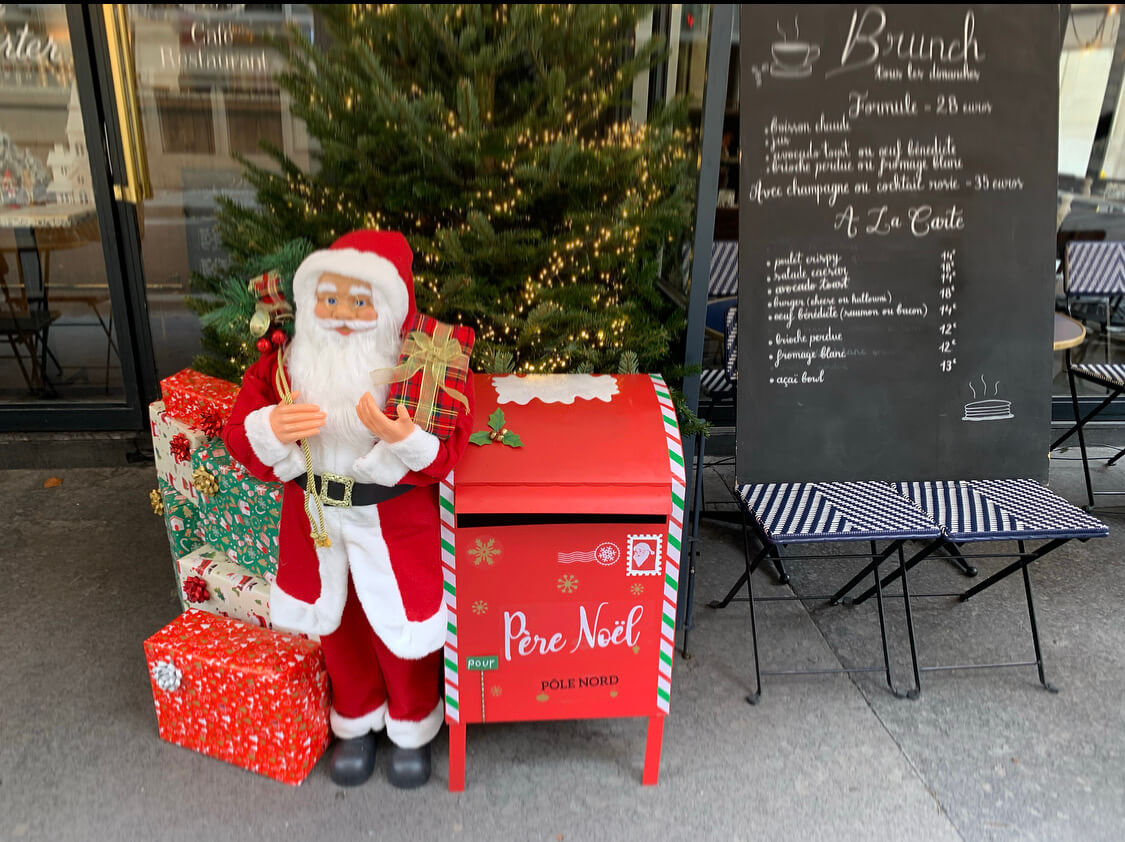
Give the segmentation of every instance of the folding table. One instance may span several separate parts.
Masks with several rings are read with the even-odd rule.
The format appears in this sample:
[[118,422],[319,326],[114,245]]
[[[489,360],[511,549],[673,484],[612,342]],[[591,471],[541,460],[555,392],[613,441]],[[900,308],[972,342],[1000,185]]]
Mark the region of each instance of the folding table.
[[[920,690],[920,672],[1024,666],[1035,666],[1042,685],[1053,693],[1056,689],[1046,680],[1028,566],[1072,540],[1084,541],[1108,535],[1109,527],[1031,479],[1006,479],[896,483],[893,489],[941,529],[941,536],[880,582],[883,587],[907,572],[941,545],[956,547],[962,558],[1013,558],[1012,563],[962,593],[942,594],[919,594],[915,596],[955,596],[966,601],[1018,571],[1022,573],[1036,660],[990,664],[919,666],[916,646],[911,646],[915,683]],[[964,544],[1015,540],[1019,551],[965,555],[960,549]],[[853,601],[858,605],[875,593],[881,600],[880,590],[873,586]],[[1038,547],[1030,551],[1025,546],[1027,541],[1043,541]],[[856,583],[851,584],[834,596],[837,600]]]
[[[904,693],[896,688],[891,673],[879,566],[897,553],[900,575],[906,584],[906,565],[902,548],[907,540],[938,541],[942,534],[936,525],[887,484],[879,482],[842,482],[838,483],[784,483],[740,485],[737,493],[744,513],[743,532],[746,570],[724,598],[709,604],[713,608],[727,607],[745,582],[750,608],[756,690],[746,698],[753,705],[761,698],[761,675],[823,674],[885,671],[888,687],[897,696],[915,697],[918,687]],[[874,578],[873,591],[877,596],[883,659],[883,666],[816,670],[761,671],[759,662],[758,637],[754,605],[755,601],[786,601],[830,598],[818,596],[754,597],[752,572],[768,557],[779,563],[783,547],[823,542],[868,542],[870,552],[834,555],[786,555],[788,559],[864,558],[870,560],[851,581],[852,588],[869,574]],[[763,546],[751,562],[747,525],[748,520]],[[912,650],[914,645],[908,588],[904,587],[903,595]],[[887,542],[880,551],[878,542]]]

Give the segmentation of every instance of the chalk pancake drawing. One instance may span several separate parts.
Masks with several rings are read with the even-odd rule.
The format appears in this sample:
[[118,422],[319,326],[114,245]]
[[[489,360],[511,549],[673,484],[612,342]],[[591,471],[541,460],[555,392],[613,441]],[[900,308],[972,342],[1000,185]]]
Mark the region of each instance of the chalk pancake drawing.
[[982,385],[979,395],[973,380],[969,384],[975,400],[965,404],[963,420],[975,422],[1005,420],[1014,418],[1011,409],[1011,402],[997,398],[999,391],[999,385],[998,380],[994,385],[993,390],[994,398],[988,398],[988,387],[982,373],[980,378]]
[[794,36],[791,40],[786,31],[782,29],[779,21],[776,26],[782,40],[774,42],[771,47],[773,62],[769,68],[771,76],[781,79],[801,79],[809,77],[812,72],[812,65],[819,59],[821,52],[820,46],[800,40],[799,22],[795,14],[793,23],[794,29]]

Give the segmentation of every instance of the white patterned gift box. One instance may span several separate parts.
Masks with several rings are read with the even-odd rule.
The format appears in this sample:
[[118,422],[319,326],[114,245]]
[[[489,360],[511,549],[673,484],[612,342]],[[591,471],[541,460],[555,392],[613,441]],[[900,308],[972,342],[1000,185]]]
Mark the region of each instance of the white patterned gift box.
[[172,418],[167,412],[163,400],[150,403],[149,412],[155,465],[158,476],[167,483],[179,494],[198,505],[200,496],[192,480],[193,466],[191,454],[210,440],[205,433]]
[[186,606],[271,629],[269,614],[270,584],[264,578],[254,575],[231,561],[227,555],[209,544],[204,545],[178,560],[181,597]]

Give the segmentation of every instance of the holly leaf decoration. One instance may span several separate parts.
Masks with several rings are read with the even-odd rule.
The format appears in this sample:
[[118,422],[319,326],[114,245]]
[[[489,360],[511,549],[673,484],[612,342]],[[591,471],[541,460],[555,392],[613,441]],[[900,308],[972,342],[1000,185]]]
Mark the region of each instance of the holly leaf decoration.
[[521,436],[504,427],[505,421],[505,413],[500,409],[496,409],[489,417],[489,424],[490,430],[483,430],[472,433],[469,439],[470,443],[480,446],[485,446],[496,442],[512,447],[523,447]]

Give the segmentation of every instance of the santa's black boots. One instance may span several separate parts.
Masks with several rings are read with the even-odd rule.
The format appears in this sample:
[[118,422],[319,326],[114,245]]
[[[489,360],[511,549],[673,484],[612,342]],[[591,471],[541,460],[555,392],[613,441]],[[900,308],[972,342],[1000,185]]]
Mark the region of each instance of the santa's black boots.
[[392,747],[388,775],[389,782],[396,788],[405,789],[417,788],[423,785],[429,780],[431,772],[431,759],[430,744],[417,748],[404,748],[396,745]]
[[339,739],[336,743],[330,759],[330,777],[333,782],[341,786],[357,786],[367,781],[375,770],[376,740],[374,732],[370,732],[363,736],[346,739]]

